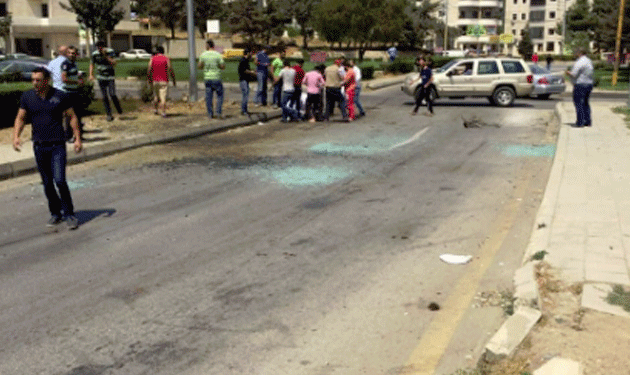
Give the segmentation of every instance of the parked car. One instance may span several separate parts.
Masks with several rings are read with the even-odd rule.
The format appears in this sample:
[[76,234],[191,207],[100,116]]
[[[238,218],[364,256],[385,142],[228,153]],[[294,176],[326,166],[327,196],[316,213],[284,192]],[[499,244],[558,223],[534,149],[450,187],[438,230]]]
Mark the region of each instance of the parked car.
[[[528,97],[534,89],[533,80],[533,75],[524,60],[516,58],[501,58],[469,58],[453,60],[442,67],[434,71],[433,83],[431,87],[431,94],[433,99],[444,97],[453,98],[476,97],[487,97],[492,104],[504,107],[511,106],[517,97]],[[407,76],[401,87],[402,91],[414,97],[419,89],[420,80],[417,80],[419,73],[412,73]]]
[[131,49],[125,52],[121,52],[119,56],[122,58],[129,59],[147,59],[151,58],[152,55],[148,53],[143,49]]
[[35,68],[47,66],[46,62],[44,62],[37,60],[5,60],[0,62],[0,77],[7,78],[12,78],[9,76],[20,76],[22,81],[30,81],[32,73]]
[[26,60],[39,62],[47,64],[49,60],[46,59],[41,57],[28,55],[23,53],[14,53],[5,55],[4,56],[1,60]]
[[541,99],[548,99],[551,94],[560,94],[565,92],[566,86],[563,76],[559,73],[553,73],[546,69],[535,64],[530,64],[529,66],[534,76],[534,89],[531,95]]

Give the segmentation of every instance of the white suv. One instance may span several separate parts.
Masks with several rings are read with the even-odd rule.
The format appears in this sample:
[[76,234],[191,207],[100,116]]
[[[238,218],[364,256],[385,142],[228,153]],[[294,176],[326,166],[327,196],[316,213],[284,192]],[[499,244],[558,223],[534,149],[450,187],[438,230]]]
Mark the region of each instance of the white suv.
[[[500,106],[511,106],[515,98],[529,96],[534,89],[533,76],[528,66],[522,59],[514,58],[469,58],[453,60],[442,67],[434,71],[431,95],[435,99],[441,97],[457,98],[470,97],[487,97],[491,103]],[[402,91],[415,97],[420,84],[419,73],[412,73],[407,76],[401,87]]]

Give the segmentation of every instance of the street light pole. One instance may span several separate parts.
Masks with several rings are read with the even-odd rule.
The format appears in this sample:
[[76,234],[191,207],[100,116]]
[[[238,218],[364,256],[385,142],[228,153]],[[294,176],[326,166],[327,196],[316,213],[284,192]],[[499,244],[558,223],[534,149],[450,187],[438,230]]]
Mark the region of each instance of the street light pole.
[[564,51],[566,50],[566,32],[567,12],[567,1],[569,0],[564,0],[563,5],[564,5],[563,18],[562,40],[562,46],[561,55],[564,55]]
[[186,0],[187,16],[188,43],[189,65],[189,103],[193,103],[197,101],[197,72],[196,63],[195,40],[195,30],[193,14],[193,5],[192,0]]
[[448,50],[448,10],[449,12],[448,5],[448,0],[444,0],[445,2],[444,8],[445,12],[445,25],[444,34],[443,49],[444,51]]

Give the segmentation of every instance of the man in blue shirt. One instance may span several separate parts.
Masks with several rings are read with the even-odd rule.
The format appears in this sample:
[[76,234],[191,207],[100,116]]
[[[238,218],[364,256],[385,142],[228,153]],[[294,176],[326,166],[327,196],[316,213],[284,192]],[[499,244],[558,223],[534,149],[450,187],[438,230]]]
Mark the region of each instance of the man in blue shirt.
[[50,227],[54,227],[61,223],[64,218],[69,228],[75,230],[78,226],[78,221],[74,214],[74,208],[65,176],[67,159],[63,121],[64,116],[69,117],[74,136],[74,149],[78,154],[82,149],[82,142],[79,133],[78,120],[72,107],[72,102],[66,94],[50,86],[50,72],[45,68],[36,68],[32,74],[32,82],[34,89],[25,92],[20,99],[20,106],[14,123],[13,146],[17,152],[21,149],[20,135],[25,125],[26,118],[30,118],[32,125],[32,140],[37,167],[41,177],[51,217],[46,224]]
[[266,47],[264,47],[256,54],[255,61],[257,68],[257,79],[258,85],[256,94],[254,102],[258,105],[267,106],[267,83],[269,71],[270,60],[266,52]]

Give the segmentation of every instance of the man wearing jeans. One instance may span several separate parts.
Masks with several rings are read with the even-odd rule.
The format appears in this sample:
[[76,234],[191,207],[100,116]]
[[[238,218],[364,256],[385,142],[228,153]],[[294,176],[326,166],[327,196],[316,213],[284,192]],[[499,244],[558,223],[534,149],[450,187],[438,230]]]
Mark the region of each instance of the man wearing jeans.
[[89,77],[92,82],[95,76],[94,72],[96,69],[96,77],[102,94],[104,106],[107,114],[107,121],[114,121],[108,97],[111,97],[113,103],[119,115],[123,112],[116,94],[115,81],[115,72],[114,68],[117,62],[114,58],[114,50],[106,48],[106,44],[102,41],[96,42],[97,50],[92,54],[92,58],[89,70]]
[[242,94],[241,115],[248,115],[249,82],[253,80],[256,75],[250,68],[251,52],[249,49],[245,49],[244,54],[239,63],[238,67],[239,83]]
[[32,82],[34,89],[25,92],[20,99],[20,106],[14,123],[13,142],[13,148],[19,152],[21,148],[20,135],[25,125],[26,119],[30,118],[32,126],[32,136],[34,151],[37,167],[41,177],[51,216],[47,223],[48,227],[54,227],[61,223],[64,218],[69,228],[75,230],[78,226],[78,221],[74,215],[74,208],[65,176],[67,159],[63,121],[64,116],[69,117],[74,136],[74,150],[79,153],[83,147],[79,131],[78,120],[72,107],[73,103],[68,95],[50,86],[50,72],[44,68],[36,68],[32,74]]
[[269,70],[270,61],[268,56],[266,52],[266,48],[264,47],[256,54],[257,78],[257,83],[258,83],[256,95],[254,102],[258,105],[267,106],[267,85]]
[[223,118],[222,114],[223,94],[224,94],[223,85],[221,79],[221,70],[225,70],[225,64],[222,55],[214,50],[214,42],[209,39],[206,43],[207,50],[200,55],[199,59],[198,68],[203,70],[205,83],[207,112],[210,119],[214,118],[213,109],[213,95],[215,91],[217,94],[217,118]]
[[570,76],[573,82],[573,98],[577,119],[575,127],[591,126],[591,111],[589,102],[589,98],[592,91],[594,82],[593,75],[594,68],[592,62],[588,57],[584,49],[580,49],[576,52],[579,57],[571,69],[567,69],[566,74]]

